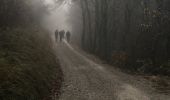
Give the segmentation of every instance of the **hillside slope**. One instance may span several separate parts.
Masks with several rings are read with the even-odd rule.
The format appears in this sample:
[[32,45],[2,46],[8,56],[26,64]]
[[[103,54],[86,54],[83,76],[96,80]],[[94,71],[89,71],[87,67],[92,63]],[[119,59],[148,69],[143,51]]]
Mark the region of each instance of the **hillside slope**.
[[[35,27],[33,28],[6,28],[0,29],[0,100],[44,100],[44,99],[49,97],[50,93],[55,92],[59,93],[59,89],[61,84],[62,77],[62,72],[59,65],[52,47],[52,42],[49,36],[46,31],[45,31],[40,28]],[[55,87],[55,91],[50,90]]]

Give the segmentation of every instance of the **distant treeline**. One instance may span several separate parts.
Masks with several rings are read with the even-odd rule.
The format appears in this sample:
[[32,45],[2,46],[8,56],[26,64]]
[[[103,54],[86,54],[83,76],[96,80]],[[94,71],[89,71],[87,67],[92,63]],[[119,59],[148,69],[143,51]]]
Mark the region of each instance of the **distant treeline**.
[[33,23],[31,24],[35,23],[37,24],[40,20],[40,18],[41,20],[43,13],[44,15],[47,10],[42,0],[1,0],[0,3],[0,27],[5,26],[11,26],[9,27],[19,25],[26,25],[24,24],[28,25],[28,23]]
[[83,30],[82,31],[82,47],[86,50],[99,56],[103,59],[105,59],[113,64],[120,65],[118,66],[136,71],[145,72],[156,74],[166,74],[166,75],[170,74],[170,5],[170,0],[81,0],[79,3],[82,9]]

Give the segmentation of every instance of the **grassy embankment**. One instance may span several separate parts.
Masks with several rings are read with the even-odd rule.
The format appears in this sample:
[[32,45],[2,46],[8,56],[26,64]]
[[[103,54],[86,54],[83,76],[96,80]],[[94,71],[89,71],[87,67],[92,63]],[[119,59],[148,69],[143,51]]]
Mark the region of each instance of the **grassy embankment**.
[[5,29],[0,29],[0,100],[46,100],[45,98],[49,97],[49,96],[52,92],[56,92],[59,93],[59,89],[61,84],[62,78],[62,73],[59,65],[57,60],[56,59],[55,53],[52,47],[52,42],[48,34],[43,30],[36,28],[29,29],[27,28],[13,28],[15,29],[7,28],[3,28]]

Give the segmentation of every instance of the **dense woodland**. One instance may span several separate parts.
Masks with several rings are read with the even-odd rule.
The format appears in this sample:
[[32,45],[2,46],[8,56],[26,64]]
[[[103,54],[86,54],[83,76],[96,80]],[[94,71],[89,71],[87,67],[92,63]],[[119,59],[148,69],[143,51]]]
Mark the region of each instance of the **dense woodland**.
[[104,59],[112,64],[122,67],[124,69],[129,69],[135,72],[139,71],[140,72],[150,73],[155,74],[159,74],[170,75],[170,5],[170,0],[80,0],[79,4],[82,10],[82,40],[81,38],[82,47],[87,51],[97,55],[101,58]]
[[[170,0],[71,0],[82,9],[74,9],[74,11],[81,11],[81,20],[72,14],[75,20],[72,20],[73,23],[80,24],[77,20],[82,22],[80,27],[82,27],[81,34],[81,45],[83,49],[98,56],[102,59],[122,69],[137,73],[141,72],[142,73],[166,75],[170,75],[170,4]],[[62,79],[62,72],[56,59],[52,41],[47,30],[45,30],[41,25],[43,16],[49,13],[47,6],[43,4],[43,0],[0,0],[0,100],[45,100],[49,97],[50,93],[57,92],[58,94]],[[54,0],[62,4],[64,0]],[[78,30],[75,24],[74,30]],[[55,85],[56,90],[51,86]],[[52,87],[54,91],[50,91]]]

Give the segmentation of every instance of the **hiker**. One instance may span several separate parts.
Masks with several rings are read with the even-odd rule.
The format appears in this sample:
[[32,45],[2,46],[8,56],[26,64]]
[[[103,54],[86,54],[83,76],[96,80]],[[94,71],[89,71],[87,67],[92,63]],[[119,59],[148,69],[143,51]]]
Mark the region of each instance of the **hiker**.
[[66,36],[67,42],[70,42],[71,34],[68,30],[66,33]]
[[55,37],[56,43],[58,41],[58,37],[59,33],[57,29],[55,32]]
[[63,30],[59,32],[60,40],[61,43],[64,37],[65,33],[65,31],[64,30]]

